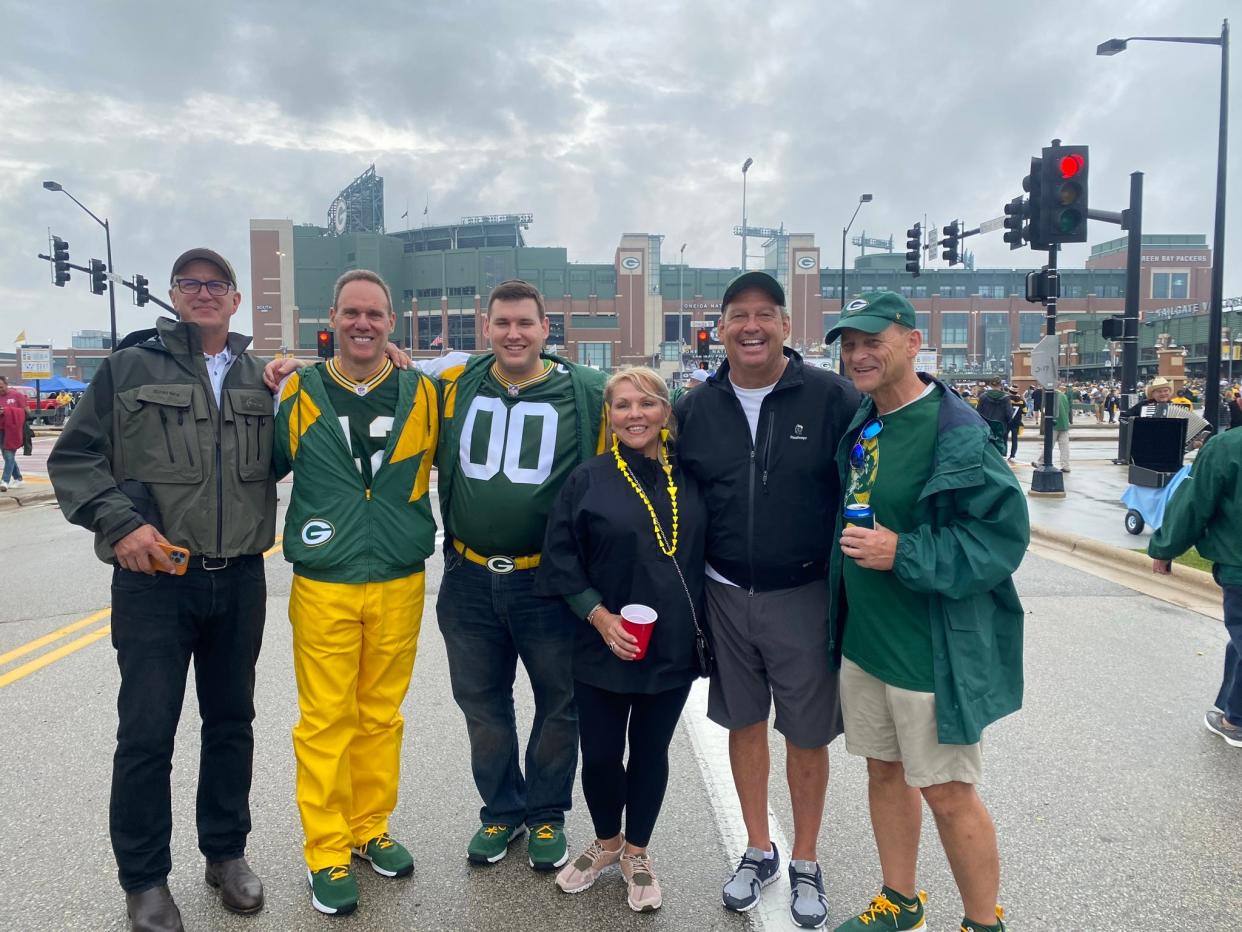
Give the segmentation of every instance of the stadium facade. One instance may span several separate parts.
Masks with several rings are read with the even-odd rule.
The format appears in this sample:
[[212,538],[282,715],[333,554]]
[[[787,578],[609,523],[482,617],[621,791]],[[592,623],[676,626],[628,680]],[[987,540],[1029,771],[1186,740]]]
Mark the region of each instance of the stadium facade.
[[[250,222],[251,267],[250,300],[257,353],[313,351],[316,330],[327,326],[333,281],[348,268],[373,268],[390,283],[399,317],[395,338],[419,357],[449,349],[480,350],[487,295],[498,282],[517,277],[533,283],[545,294],[552,332],[550,343],[570,359],[605,367],[662,359],[671,368],[696,327],[717,322],[723,290],[740,269],[694,267],[664,262],[662,234],[622,234],[610,262],[574,262],[566,247],[532,246],[525,239],[534,217],[520,213],[463,217],[459,222],[385,232],[381,180],[371,168],[332,201],[328,226],[256,218]],[[911,298],[927,345],[936,349],[936,367],[943,373],[1006,372],[1013,350],[1032,347],[1045,333],[1043,308],[1024,300],[1027,268],[929,269],[916,279],[905,272],[902,253],[873,252],[857,257],[845,276],[845,297],[886,288]],[[1140,358],[1143,369],[1154,369],[1156,337],[1166,332],[1187,351],[1187,372],[1199,371],[1205,358],[1211,257],[1204,235],[1145,235],[1142,241]],[[1065,367],[1081,376],[1104,376],[1120,362],[1117,348],[1100,337],[1101,320],[1124,310],[1126,241],[1125,236],[1095,245],[1084,267],[1061,269],[1062,293],[1058,318]],[[786,233],[772,230],[753,266],[765,268],[785,285],[792,326],[790,344],[803,352],[820,353],[824,333],[836,322],[841,301],[841,269],[825,268],[814,235]],[[1242,308],[1229,301],[1225,323],[1235,334],[1242,325]]]

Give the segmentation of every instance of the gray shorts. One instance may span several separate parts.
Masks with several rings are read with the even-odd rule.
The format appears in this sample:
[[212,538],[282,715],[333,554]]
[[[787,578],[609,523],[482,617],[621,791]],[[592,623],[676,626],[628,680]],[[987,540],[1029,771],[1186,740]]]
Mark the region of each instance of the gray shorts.
[[749,594],[747,590],[706,579],[706,615],[713,636],[716,662],[709,689],[708,718],[731,731],[767,720],[773,701],[776,708],[775,728],[798,748],[824,747],[843,732],[837,672],[833,671],[828,628],[828,585],[822,580],[794,588]]

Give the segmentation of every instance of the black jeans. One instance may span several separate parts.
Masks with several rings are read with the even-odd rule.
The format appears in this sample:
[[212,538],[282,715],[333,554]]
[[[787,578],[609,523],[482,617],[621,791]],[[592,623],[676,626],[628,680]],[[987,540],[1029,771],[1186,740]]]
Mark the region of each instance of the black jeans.
[[[626,841],[640,848],[648,845],[663,801],[668,779],[668,748],[690,689],[689,684],[656,694],[615,693],[575,681],[575,697],[578,705],[582,761],[582,787],[598,839],[614,838],[621,830],[623,809],[626,822]],[[627,731],[629,755],[625,762]]]
[[174,741],[183,703],[189,661],[193,658],[202,730],[196,813],[199,849],[210,862],[242,857],[251,824],[248,800],[252,774],[255,665],[260,651],[265,615],[266,590],[263,557],[253,554],[213,573],[193,567],[182,577],[114,570],[112,589],[112,639],[121,675],[118,708],[119,721],[111,790],[110,833],[122,888],[133,894],[164,883],[172,866],[169,845],[172,825],[170,778]]

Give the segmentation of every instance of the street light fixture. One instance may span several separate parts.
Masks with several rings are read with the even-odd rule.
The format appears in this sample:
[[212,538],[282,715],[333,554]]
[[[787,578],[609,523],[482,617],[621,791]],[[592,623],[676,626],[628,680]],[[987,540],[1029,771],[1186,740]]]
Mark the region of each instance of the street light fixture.
[[840,306],[843,311],[845,304],[846,274],[845,268],[846,258],[846,237],[862,205],[873,200],[872,194],[868,193],[860,196],[859,201],[852,216],[842,232],[841,271],[841,283]]
[[1218,137],[1218,154],[1213,252],[1204,398],[1204,415],[1217,433],[1220,428],[1220,362],[1221,348],[1226,189],[1229,24],[1227,19],[1222,22],[1220,37],[1129,37],[1125,39],[1114,38],[1101,43],[1097,48],[1097,56],[1111,56],[1125,50],[1130,41],[1147,41],[1220,46],[1221,51],[1220,107]]
[[747,173],[753,162],[753,158],[747,157],[741,168],[743,179],[742,208],[742,260],[741,267],[743,273],[747,270],[747,233],[746,188]]
[[[53,181],[44,181],[42,187],[51,192],[59,192],[64,194],[104,228],[106,241],[107,265],[107,270],[110,275],[113,271],[110,236],[110,225],[108,219],[101,219],[86,207],[64,188],[60,183]],[[115,351],[117,343],[117,329],[115,295],[115,285],[109,278],[110,334],[111,332],[110,351]]]

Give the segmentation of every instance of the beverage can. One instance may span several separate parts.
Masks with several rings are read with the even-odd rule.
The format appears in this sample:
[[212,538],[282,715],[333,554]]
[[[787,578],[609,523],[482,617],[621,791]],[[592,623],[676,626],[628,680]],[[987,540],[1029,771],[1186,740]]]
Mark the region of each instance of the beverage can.
[[874,529],[874,520],[872,508],[866,504],[853,504],[845,506],[844,519],[845,526],[856,526],[870,529]]

